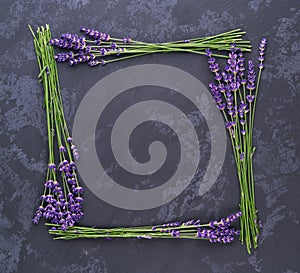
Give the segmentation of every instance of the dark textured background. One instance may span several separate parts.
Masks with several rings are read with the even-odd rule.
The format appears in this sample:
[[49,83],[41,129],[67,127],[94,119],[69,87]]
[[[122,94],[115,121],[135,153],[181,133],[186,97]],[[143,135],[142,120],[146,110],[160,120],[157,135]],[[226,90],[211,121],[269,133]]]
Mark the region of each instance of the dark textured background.
[[[168,272],[180,273],[191,272],[273,272],[294,273],[300,271],[299,216],[300,175],[299,82],[300,62],[299,21],[300,13],[298,1],[261,0],[241,1],[214,1],[142,0],[120,1],[116,0],[100,1],[81,0],[49,1],[2,1],[0,13],[1,46],[0,91],[1,112],[0,175],[0,272],[106,272],[110,273],[141,272],[145,273]],[[42,108],[43,92],[36,78],[38,73],[32,38],[27,28],[28,22],[34,27],[49,23],[55,36],[65,32],[78,32],[80,25],[97,28],[116,37],[128,36],[138,40],[158,42],[202,36],[221,32],[240,27],[247,31],[247,37],[256,48],[261,37],[266,36],[269,41],[266,66],[263,76],[258,103],[254,139],[257,150],[254,160],[257,202],[260,217],[264,225],[257,250],[249,256],[238,241],[229,246],[211,245],[205,242],[180,240],[168,241],[153,240],[149,241],[127,240],[104,241],[98,240],[84,240],[68,242],[53,241],[43,224],[32,226],[31,219],[42,191],[47,161],[45,115]],[[85,216],[83,224],[110,226],[143,224],[199,217],[205,221],[217,217],[221,217],[238,209],[239,195],[238,186],[231,152],[228,148],[225,164],[221,174],[212,189],[202,197],[197,196],[197,189],[191,185],[177,198],[162,207],[148,211],[128,211],[112,207],[104,203],[87,190],[85,194]],[[118,69],[136,64],[155,63],[170,65],[186,70],[206,84],[211,78],[205,58],[179,54],[154,55],[92,69],[83,66],[72,69],[64,65],[58,65],[68,122],[71,126],[77,108],[83,96],[98,80]],[[256,58],[256,50],[251,55]]]

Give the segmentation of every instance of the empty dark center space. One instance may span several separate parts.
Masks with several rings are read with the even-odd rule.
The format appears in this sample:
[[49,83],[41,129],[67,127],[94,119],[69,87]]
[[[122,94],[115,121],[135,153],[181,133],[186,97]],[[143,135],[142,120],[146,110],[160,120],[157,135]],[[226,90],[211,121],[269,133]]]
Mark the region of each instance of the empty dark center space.
[[148,175],[140,175],[128,172],[127,170],[120,166],[115,157],[112,150],[111,137],[114,124],[120,115],[127,109],[133,105],[140,102],[150,100],[154,100],[166,102],[178,108],[189,118],[195,129],[200,145],[200,153],[201,169],[206,168],[210,154],[210,140],[208,127],[203,117],[197,108],[195,104],[179,92],[162,87],[149,85],[132,88],[125,91],[115,97],[107,104],[98,121],[95,138],[97,155],[106,173],[118,184],[131,189],[145,190],[157,187],[168,181],[175,173],[180,162],[181,151],[180,144],[178,137],[172,128],[168,125],[160,121],[149,120],[142,123],[135,127],[131,133],[128,145],[133,159],[140,163],[147,163],[151,158],[149,152],[149,146],[155,141],[159,141],[165,146],[167,155],[165,161],[160,168],[153,173]]

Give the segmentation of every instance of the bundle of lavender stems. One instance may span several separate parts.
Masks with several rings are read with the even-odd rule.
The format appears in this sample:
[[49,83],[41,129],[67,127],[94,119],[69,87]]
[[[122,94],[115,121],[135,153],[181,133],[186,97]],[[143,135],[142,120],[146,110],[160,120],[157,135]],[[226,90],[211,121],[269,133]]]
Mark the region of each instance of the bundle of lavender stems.
[[212,221],[206,224],[202,224],[199,220],[191,220],[184,222],[173,222],[155,226],[126,227],[108,228],[82,227],[74,226],[67,229],[69,230],[61,230],[59,225],[51,224],[46,224],[51,227],[49,233],[56,236],[55,239],[61,239],[68,240],[82,238],[101,238],[105,239],[120,238],[127,238],[150,239],[155,238],[200,239],[209,241],[211,243],[222,243],[226,244],[234,241],[235,237],[240,235],[240,231],[230,225],[242,215],[240,211],[229,216],[218,221]]
[[49,155],[47,173],[40,205],[37,210],[34,217],[33,221],[36,225],[42,218],[46,218],[52,223],[60,225],[62,230],[65,230],[78,222],[83,217],[82,206],[82,193],[83,189],[79,185],[76,172],[76,165],[74,161],[78,159],[78,150],[74,144],[69,132],[64,114],[62,98],[59,83],[58,76],[53,47],[48,44],[51,37],[50,27],[47,24],[46,27],[39,27],[35,34],[30,26],[28,26],[34,38],[34,45],[40,72],[38,76],[43,85],[44,93],[44,105],[47,121],[48,145]]
[[[209,48],[216,51],[229,50],[232,43],[234,43],[245,52],[251,51],[251,46],[250,42],[242,39],[245,32],[240,29],[233,30],[213,36],[201,38],[197,38],[164,43],[149,43],[132,40],[131,38],[114,38],[109,35],[96,30],[83,27],[80,30],[88,37],[67,33],[61,35],[60,38],[51,39],[49,44],[67,50],[67,52],[62,52],[55,55],[55,59],[59,62],[68,62],[69,65],[74,66],[81,63],[86,63],[90,66],[95,66],[100,64],[104,65],[108,63],[114,62],[145,55],[155,53],[184,52],[205,55],[205,49]],[[227,57],[226,55],[213,53],[214,56],[223,57]]]
[[240,210],[242,214],[240,221],[241,225],[241,241],[245,243],[248,251],[250,254],[252,246],[256,248],[261,225],[261,221],[258,220],[257,210],[255,203],[255,193],[253,169],[253,163],[252,161],[255,150],[252,140],[255,111],[262,70],[264,66],[264,59],[267,40],[264,38],[260,41],[259,52],[258,76],[256,77],[254,62],[248,60],[247,75],[245,69],[245,60],[241,49],[234,45],[231,46],[229,57],[223,71],[221,72],[218,64],[209,49],[207,51],[209,67],[214,76],[216,82],[209,84],[211,93],[216,103],[224,118],[226,126],[233,150],[240,187]]

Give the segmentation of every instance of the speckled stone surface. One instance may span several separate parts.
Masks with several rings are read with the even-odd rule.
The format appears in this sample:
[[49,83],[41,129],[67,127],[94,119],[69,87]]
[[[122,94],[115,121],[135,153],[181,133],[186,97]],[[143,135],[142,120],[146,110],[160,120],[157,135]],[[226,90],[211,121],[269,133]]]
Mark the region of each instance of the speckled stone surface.
[[[1,132],[0,153],[0,272],[39,272],[49,273],[86,272],[119,273],[136,272],[151,273],[220,272],[231,273],[238,272],[295,273],[300,271],[299,255],[300,251],[299,232],[300,161],[299,98],[300,53],[299,30],[300,7],[298,1],[261,0],[239,1],[187,1],[169,0],[165,1],[151,0],[111,1],[72,0],[60,1],[12,1],[1,1],[0,18],[1,51],[0,68],[0,128]],[[45,113],[42,107],[43,91],[37,80],[38,71],[31,37],[26,24],[30,24],[35,28],[46,23],[50,24],[53,34],[57,36],[63,32],[78,32],[81,25],[100,29],[116,37],[128,36],[138,40],[159,42],[205,36],[240,27],[246,31],[255,49],[261,37],[266,36],[269,41],[266,65],[263,75],[257,109],[254,136],[254,143],[258,149],[254,158],[257,204],[264,227],[259,241],[259,248],[249,256],[238,241],[228,246],[209,244],[205,242],[180,240],[166,241],[154,240],[150,241],[126,240],[103,241],[99,240],[53,241],[43,224],[34,227],[31,220],[43,187],[47,161]],[[238,209],[239,191],[232,155],[228,148],[224,166],[217,181],[208,193],[198,197],[197,189],[193,183],[180,195],[169,203],[155,209],[140,211],[123,210],[106,204],[89,191],[85,191],[85,217],[81,224],[108,226],[137,225],[200,217],[203,221],[224,216]],[[104,76],[127,66],[146,63],[157,63],[175,66],[188,72],[206,84],[211,80],[205,58],[182,54],[148,56],[92,69],[85,66],[73,68],[59,64],[59,71],[67,118],[71,127],[79,103],[89,89]],[[138,135],[133,138],[139,154]],[[250,55],[255,58],[258,50],[254,49]],[[137,130],[136,134],[142,135],[142,130]]]

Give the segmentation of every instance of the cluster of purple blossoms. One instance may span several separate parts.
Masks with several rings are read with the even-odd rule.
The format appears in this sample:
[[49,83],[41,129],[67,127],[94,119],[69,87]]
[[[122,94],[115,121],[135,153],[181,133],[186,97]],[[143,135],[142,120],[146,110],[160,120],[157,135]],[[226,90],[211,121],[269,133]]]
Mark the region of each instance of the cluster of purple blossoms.
[[232,227],[230,227],[230,224],[239,218],[242,214],[241,212],[237,212],[225,218],[223,218],[219,221],[211,221],[209,224],[210,228],[198,228],[197,232],[197,236],[198,238],[207,239],[212,243],[229,243],[234,241],[235,236],[239,236],[240,232],[239,230],[236,230]]
[[51,39],[50,42],[51,45],[56,46],[63,49],[67,49],[70,51],[56,54],[54,57],[55,58],[57,62],[68,62],[70,66],[74,66],[80,63],[84,63],[87,62],[92,61],[95,59],[95,55],[91,53],[90,53],[92,49],[91,46],[87,45],[85,37],[67,33],[68,34],[62,34],[60,38]]
[[[95,66],[99,64],[105,65],[107,61],[103,59],[104,56],[118,56],[126,50],[121,44],[126,44],[132,41],[130,38],[123,38],[120,46],[116,43],[121,39],[111,39],[110,35],[89,28],[81,27],[80,31],[91,38],[93,40],[88,40],[83,36],[79,36],[76,34],[69,34],[71,33],[62,34],[59,39],[57,38],[50,40],[50,44],[58,47],[63,49],[67,49],[70,51],[56,54],[55,58],[57,62],[67,62],[71,66],[75,66],[81,63],[86,63],[90,66]],[[96,58],[101,58],[100,61]]]
[[[249,106],[255,99],[255,92],[256,86],[255,82],[256,78],[254,66],[253,62],[249,59],[248,64],[248,73],[246,78],[245,75],[245,67],[243,54],[240,49],[233,44],[231,47],[228,60],[223,72],[221,72],[218,64],[209,49],[206,50],[210,70],[214,73],[214,77],[217,83],[210,83],[209,86],[212,96],[219,110],[222,111],[226,119],[225,125],[233,137],[235,136],[234,131],[238,121],[241,125],[239,127],[242,135],[246,134],[244,126],[247,121],[247,114],[249,111]],[[263,69],[264,54],[267,42],[265,38],[261,40],[259,51],[259,69]],[[241,92],[242,89],[245,92]]]
[[[83,217],[82,206],[83,197],[82,199],[83,188],[79,186],[76,174],[76,166],[75,162],[64,159],[57,166],[53,163],[48,163],[49,175],[55,179],[48,179],[44,185],[44,193],[41,197],[41,204],[35,214],[33,221],[33,223],[38,224],[39,220],[43,217],[50,220],[52,223],[61,225],[61,229],[64,230],[78,222]],[[62,144],[59,148],[59,151],[63,156],[67,150]],[[60,184],[56,179],[59,173],[64,187],[62,188]],[[73,138],[69,137],[68,140],[71,144]],[[74,152],[78,153],[78,150]]]
[[[236,230],[232,227],[230,225],[239,218],[242,214],[240,211],[218,221],[212,221],[208,224],[201,224],[200,220],[190,220],[186,222],[174,222],[168,223],[158,226],[152,226],[151,231],[152,237],[157,237],[155,233],[167,233],[174,237],[180,238],[181,234],[186,235],[185,231],[189,231],[190,234],[193,234],[192,238],[206,239],[213,243],[229,243],[235,240],[233,239],[240,234],[240,230]],[[141,239],[145,237],[141,236],[137,237]]]
[[255,89],[255,81],[256,77],[255,73],[254,66],[253,62],[250,59],[248,62],[248,79],[247,88],[250,92],[251,91]]

